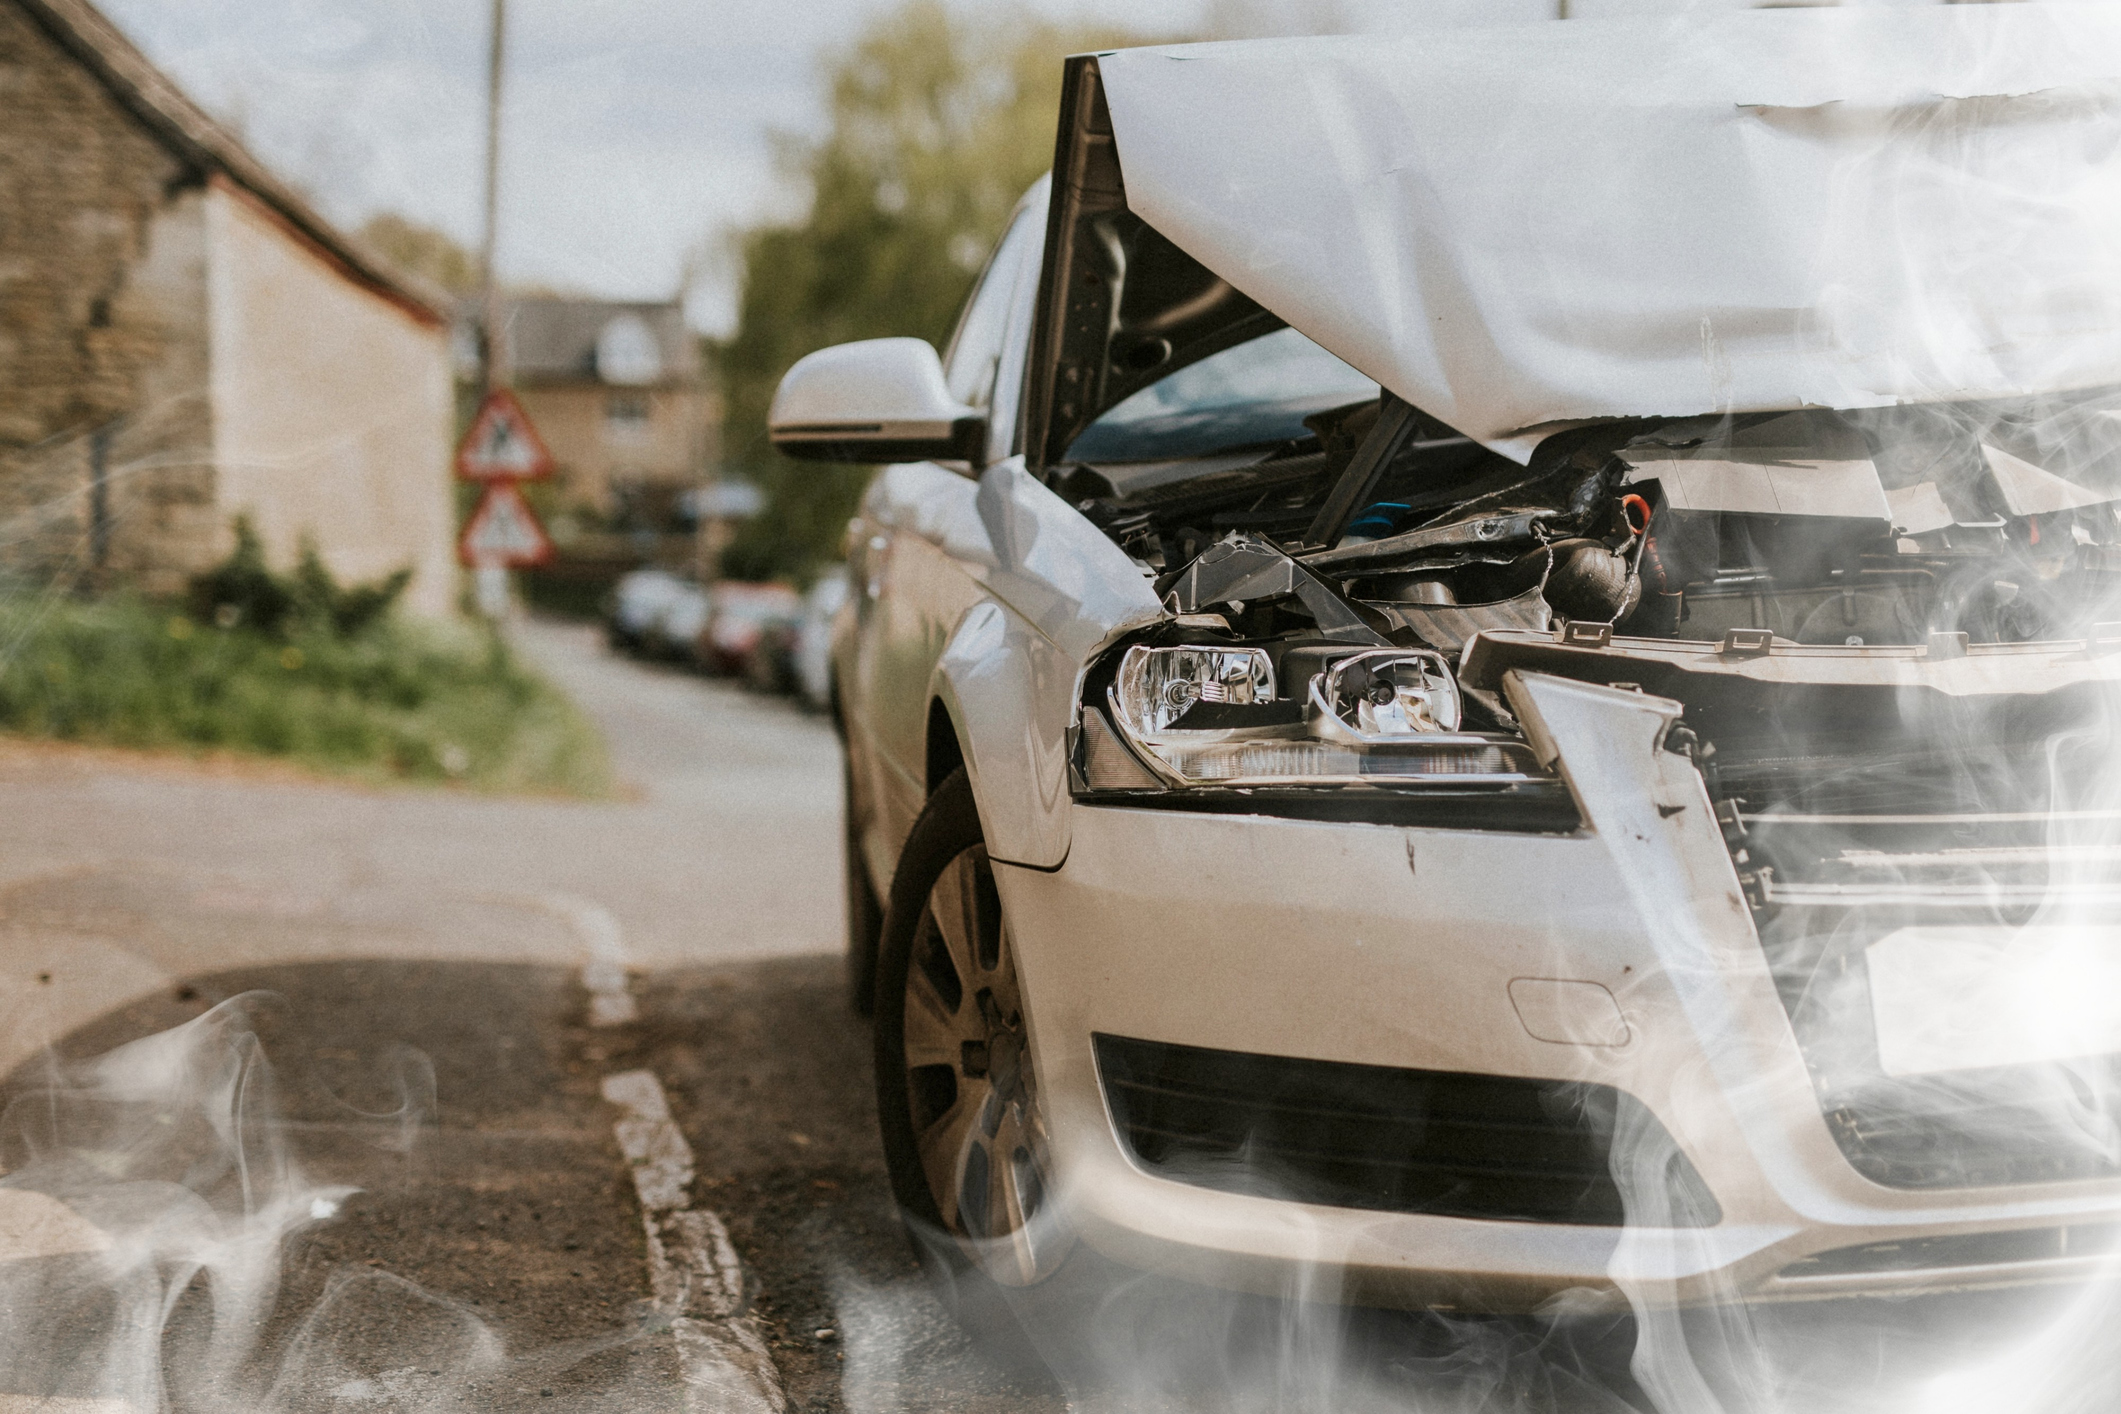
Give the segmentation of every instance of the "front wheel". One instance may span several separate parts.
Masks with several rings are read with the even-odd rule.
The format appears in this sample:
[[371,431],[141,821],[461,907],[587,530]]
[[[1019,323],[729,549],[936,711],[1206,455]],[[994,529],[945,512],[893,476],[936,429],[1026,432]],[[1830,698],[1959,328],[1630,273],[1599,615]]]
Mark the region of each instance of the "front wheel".
[[1002,1287],[1025,1287],[1044,1282],[1066,1260],[1073,1240],[1049,1208],[1049,1149],[1014,952],[968,779],[961,767],[939,786],[907,838],[886,911],[876,978],[876,1080],[885,1154],[896,1196],[923,1254],[949,1263],[954,1278],[974,1273]]

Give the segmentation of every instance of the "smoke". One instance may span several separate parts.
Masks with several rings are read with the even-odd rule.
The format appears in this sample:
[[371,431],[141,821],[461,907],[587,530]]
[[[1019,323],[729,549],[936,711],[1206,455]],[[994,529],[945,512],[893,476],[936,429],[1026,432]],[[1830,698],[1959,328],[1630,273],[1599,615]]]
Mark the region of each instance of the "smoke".
[[[667,1327],[667,1319],[524,1351],[510,1351],[498,1331],[471,1308],[380,1268],[338,1268],[307,1309],[289,1309],[282,1283],[305,1234],[336,1219],[356,1188],[313,1171],[296,1148],[255,1023],[273,998],[254,992],[224,1002],[192,1021],[81,1062],[47,1056],[17,1083],[0,1125],[0,1407],[77,1407],[113,1410],[283,1411],[489,1409],[546,1392],[589,1367],[599,1367],[571,1407],[645,1407],[662,1377],[655,1369],[610,1371],[608,1359]],[[423,1056],[408,1052],[385,1080],[398,1097],[391,1112],[357,1116],[384,1159],[382,1181],[409,1164],[434,1111],[433,1072]]]
[[[32,1196],[48,1217],[62,1211],[81,1251],[0,1266],[0,1302],[11,1333],[0,1349],[0,1376],[9,1390],[113,1398],[136,1410],[168,1407],[174,1396],[231,1400],[271,1311],[279,1280],[281,1243],[290,1235],[335,1213],[349,1190],[309,1180],[276,1131],[272,1080],[240,998],[174,1030],[142,1039],[82,1065],[52,1062],[44,1085],[9,1105],[0,1144],[7,1172],[0,1189],[18,1200]],[[172,1390],[162,1345],[178,1307],[186,1305],[187,1371],[180,1390]]]

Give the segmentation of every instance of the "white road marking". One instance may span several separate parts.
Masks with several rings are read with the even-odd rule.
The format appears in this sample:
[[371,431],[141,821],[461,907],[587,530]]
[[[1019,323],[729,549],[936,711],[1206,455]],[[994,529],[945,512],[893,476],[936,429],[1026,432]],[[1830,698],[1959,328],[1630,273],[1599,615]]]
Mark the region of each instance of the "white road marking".
[[645,1224],[651,1293],[658,1309],[671,1317],[689,1414],[781,1414],[787,1405],[776,1368],[746,1301],[741,1263],[717,1214],[690,1206],[689,1189],[694,1177],[694,1155],[672,1119],[665,1091],[652,1071],[636,1070],[606,1076],[601,1085],[604,1098],[624,1111],[614,1131],[632,1170]]
[[538,899],[542,907],[566,920],[583,943],[590,957],[582,971],[582,983],[589,996],[589,1023],[593,1028],[629,1024],[638,1018],[636,1002],[629,989],[623,936],[616,918],[600,904],[572,895],[551,892]]

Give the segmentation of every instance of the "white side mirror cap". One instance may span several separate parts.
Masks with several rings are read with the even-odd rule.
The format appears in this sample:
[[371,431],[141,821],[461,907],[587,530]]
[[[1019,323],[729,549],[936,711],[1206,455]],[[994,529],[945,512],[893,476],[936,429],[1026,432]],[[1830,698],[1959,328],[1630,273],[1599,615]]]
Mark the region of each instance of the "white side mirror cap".
[[768,413],[768,431],[775,446],[790,456],[807,459],[876,463],[928,459],[974,459],[985,438],[985,419],[979,411],[957,401],[949,392],[939,357],[928,343],[917,338],[897,337],[852,342],[816,351],[797,361],[782,378]]

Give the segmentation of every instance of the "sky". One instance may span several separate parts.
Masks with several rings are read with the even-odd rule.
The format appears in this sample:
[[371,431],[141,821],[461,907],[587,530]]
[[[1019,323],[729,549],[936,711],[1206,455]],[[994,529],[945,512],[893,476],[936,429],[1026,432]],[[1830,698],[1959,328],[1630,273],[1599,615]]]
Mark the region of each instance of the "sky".
[[[895,0],[510,0],[497,267],[503,280],[611,298],[667,298],[685,285],[691,319],[707,333],[727,331],[737,275],[723,255],[732,231],[794,212],[803,197],[774,168],[774,133],[815,133],[823,123],[822,61]],[[350,227],[386,209],[442,229],[474,249],[479,240],[488,0],[99,0],[106,13],[201,104],[234,125],[261,159],[305,190],[328,216]],[[1053,18],[1098,19],[1166,33],[1283,33],[1547,19],[1556,0],[1023,0]],[[1573,0],[1578,13],[1673,4],[1673,0]]]

